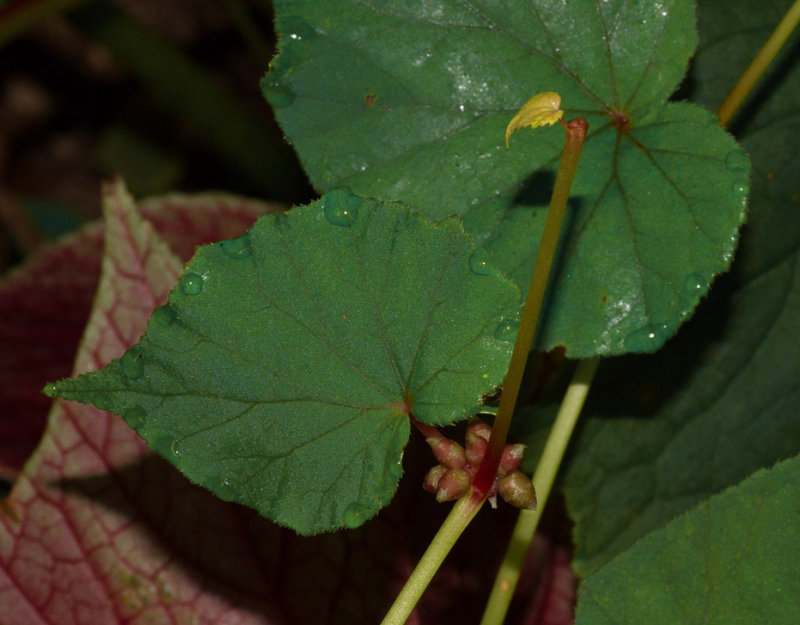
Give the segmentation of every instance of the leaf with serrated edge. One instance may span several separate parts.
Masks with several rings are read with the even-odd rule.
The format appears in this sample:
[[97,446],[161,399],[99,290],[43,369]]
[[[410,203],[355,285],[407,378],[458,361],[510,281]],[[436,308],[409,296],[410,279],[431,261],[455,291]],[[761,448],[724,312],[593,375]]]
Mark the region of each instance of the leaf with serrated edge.
[[563,129],[552,128],[516,134],[510,151],[503,146],[503,131],[521,105],[537,92],[550,91],[560,94],[566,118],[586,116],[591,129],[576,175],[561,255],[538,343],[545,350],[563,344],[571,357],[657,350],[689,316],[715,276],[728,268],[744,216],[749,166],[748,158],[710,114],[685,104],[663,104],[681,79],[696,44],[693,3],[676,0],[656,3],[582,0],[562,2],[516,0],[509,2],[445,0],[424,3],[305,0],[275,2],[281,51],[261,86],[317,188],[342,186],[371,197],[402,201],[436,219],[453,212],[462,216],[479,243],[490,238],[489,251],[497,265],[526,289],[541,233],[552,180],[549,176],[563,146]]
[[[613,360],[600,367],[586,410],[587,421],[574,448],[574,458],[564,480],[571,514],[575,520],[574,541],[577,546],[574,566],[580,575],[589,574],[646,534],[703,499],[737,482],[760,467],[769,466],[796,453],[800,446],[800,421],[796,418],[800,384],[800,351],[797,340],[797,320],[800,315],[800,221],[796,218],[797,164],[795,145],[800,134],[798,85],[800,67],[776,65],[768,92],[762,92],[756,117],[743,116],[738,123],[740,137],[755,162],[749,223],[743,231],[741,248],[731,273],[717,284],[695,316],[661,352],[650,357]],[[743,71],[781,17],[781,6],[759,7],[745,0],[720,4],[709,2],[700,4],[701,44],[693,81],[706,103],[721,102],[739,73]],[[716,80],[724,67],[728,83]],[[734,57],[739,66],[731,68],[726,65]]]
[[455,219],[435,225],[395,204],[384,204],[335,191],[319,201],[283,215],[266,215],[244,237],[200,248],[165,307],[156,311],[141,342],[104,371],[59,383],[53,393],[118,412],[159,452],[188,476],[220,496],[253,506],[266,516],[305,534],[360,525],[390,500],[402,470],[399,462],[409,431],[408,413],[430,424],[445,424],[473,415],[483,396],[503,380],[514,338],[506,330],[519,307],[519,290],[487,264],[475,262],[471,255],[480,253]]

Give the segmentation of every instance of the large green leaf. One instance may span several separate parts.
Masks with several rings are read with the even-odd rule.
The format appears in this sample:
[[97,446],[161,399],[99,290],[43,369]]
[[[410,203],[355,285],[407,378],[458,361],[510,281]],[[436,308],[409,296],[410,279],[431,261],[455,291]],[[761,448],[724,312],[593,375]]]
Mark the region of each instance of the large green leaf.
[[718,625],[765,623],[795,623],[800,613],[800,518],[800,458],[796,457],[768,470],[760,470],[736,487],[702,504],[663,529],[649,535],[583,582],[580,589],[576,625],[668,625],[699,623]]
[[[800,66],[779,63],[770,74],[768,89],[756,95],[757,115],[750,107],[736,124],[754,161],[753,191],[750,220],[743,234],[742,247],[732,272],[714,288],[694,319],[657,355],[645,358],[622,358],[602,365],[586,412],[592,417],[582,431],[565,484],[571,512],[575,519],[576,570],[586,576],[644,535],[709,496],[737,482],[759,468],[800,452],[800,421],[796,418],[800,395],[800,348],[797,340],[800,315],[800,222],[797,218],[798,185],[796,151],[800,128],[798,121]],[[702,42],[693,76],[704,102],[719,102],[781,17],[781,6],[766,12],[746,0],[733,3],[704,2],[700,7]],[[727,83],[716,79],[724,71]]]
[[575,201],[540,347],[567,346],[570,357],[654,350],[689,316],[715,275],[728,267],[743,218],[750,161],[709,114],[685,104],[662,104],[682,78],[696,42],[692,3],[676,0],[664,2],[558,2],[442,0],[438,2],[281,0],[275,2],[281,51],[262,87],[316,187],[344,186],[372,197],[403,201],[436,219],[452,213],[461,214],[479,241],[486,240],[497,265],[527,288],[552,179],[530,173],[553,168],[563,144],[563,131],[557,127],[514,135],[511,150],[503,148],[503,131],[517,109],[537,91],[560,92],[567,116],[583,115],[590,121],[590,134],[573,188]]
[[244,237],[200,248],[164,307],[156,310],[140,343],[102,371],[57,383],[48,393],[89,403],[122,415],[148,443],[194,481],[209,488],[221,497],[250,505],[269,518],[305,534],[360,525],[390,500],[402,471],[401,454],[409,433],[408,413],[429,424],[448,424],[473,414],[484,395],[502,382],[513,345],[507,328],[519,306],[519,290],[482,260],[483,250],[476,248],[457,220],[445,220],[437,226],[397,204],[386,204],[335,191],[317,202],[282,215],[264,215]]

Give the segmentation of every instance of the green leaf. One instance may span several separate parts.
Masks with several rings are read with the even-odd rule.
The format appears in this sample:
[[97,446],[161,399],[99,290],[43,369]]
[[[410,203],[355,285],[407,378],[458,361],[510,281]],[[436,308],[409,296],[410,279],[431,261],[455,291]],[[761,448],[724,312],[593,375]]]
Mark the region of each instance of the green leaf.
[[[800,136],[798,85],[800,66],[776,67],[767,93],[760,93],[757,116],[739,120],[742,140],[755,162],[750,217],[732,273],[717,284],[694,318],[659,354],[645,358],[626,358],[605,362],[598,373],[586,412],[590,418],[579,436],[565,484],[571,514],[575,520],[576,570],[584,576],[592,572],[646,534],[711,495],[739,481],[757,469],[796,454],[800,448],[800,423],[796,417],[800,391],[800,348],[797,341],[797,321],[800,316],[800,225],[797,219],[798,184],[795,146]],[[760,16],[760,6],[741,0],[736,3],[705,2],[701,7],[702,24],[706,26],[695,72],[697,88],[707,102],[720,102],[779,19],[779,13],[769,25]],[[731,58],[729,42],[750,47],[736,57],[739,66],[730,69],[728,85],[716,81],[716,71]],[[750,34],[755,27],[760,36]]]
[[696,43],[693,4],[677,0],[660,3],[586,0],[565,3],[513,1],[503,3],[446,1],[430,3],[283,0],[275,3],[281,51],[262,87],[314,184],[322,190],[341,185],[371,197],[402,201],[436,219],[452,213],[462,215],[479,242],[486,240],[495,263],[526,288],[539,241],[551,184],[547,172],[554,168],[563,145],[562,128],[516,133],[507,151],[502,144],[505,127],[522,104],[539,91],[559,92],[567,118],[580,115],[589,119],[590,133],[573,187],[573,211],[562,249],[563,257],[538,345],[546,349],[565,344],[571,357],[656,350],[691,313],[715,276],[728,268],[737,240],[748,188],[749,160],[711,115],[685,104],[662,104],[681,80]]
[[661,530],[651,533],[599,571],[584,581],[580,589],[576,620],[577,625],[599,625],[703,623],[710,625],[795,622],[800,611],[800,568],[797,557],[800,546],[800,458],[795,457],[767,470],[759,470],[739,485],[705,502]]
[[334,191],[319,201],[284,214],[263,216],[244,237],[201,247],[170,296],[168,305],[156,310],[140,343],[100,372],[61,382],[47,392],[117,412],[156,450],[189,477],[224,498],[250,505],[267,517],[305,534],[360,525],[390,500],[402,471],[400,458],[409,433],[409,412],[426,424],[448,424],[474,414],[483,396],[502,382],[513,345],[503,330],[519,309],[519,290],[489,266],[456,219],[434,224],[396,204],[387,204]]

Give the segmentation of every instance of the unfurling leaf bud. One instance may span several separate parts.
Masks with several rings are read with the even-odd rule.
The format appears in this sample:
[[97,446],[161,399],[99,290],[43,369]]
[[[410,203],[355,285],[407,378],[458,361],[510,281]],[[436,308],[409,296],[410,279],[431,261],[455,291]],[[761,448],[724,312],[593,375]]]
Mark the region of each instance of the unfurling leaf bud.
[[451,469],[442,476],[438,483],[438,489],[436,493],[436,498],[437,502],[443,502],[458,499],[468,491],[471,481],[469,474],[465,471],[460,469]]
[[498,492],[505,501],[518,508],[524,509],[535,510],[537,504],[535,491],[531,479],[520,471],[516,471],[497,481],[497,488]]
[[466,430],[465,438],[467,446],[473,442],[478,438],[481,438],[488,442],[491,436],[492,430],[491,426],[479,419],[471,421]]
[[529,99],[512,119],[508,125],[505,134],[506,147],[509,148],[509,137],[517,130],[524,127],[536,128],[545,125],[551,125],[563,118],[563,111],[560,107],[561,101],[559,94],[552,92],[544,92],[536,95]]
[[438,485],[441,478],[449,469],[442,465],[436,465],[427,472],[423,483],[423,487],[427,492],[436,493],[438,489]]
[[497,472],[497,477],[502,478],[513,473],[518,469],[523,458],[526,446],[522,444],[508,444],[503,450]]
[[464,448],[456,442],[444,437],[439,437],[433,436],[426,439],[426,441],[430,446],[437,460],[442,464],[451,469],[462,469],[466,463],[466,458]]

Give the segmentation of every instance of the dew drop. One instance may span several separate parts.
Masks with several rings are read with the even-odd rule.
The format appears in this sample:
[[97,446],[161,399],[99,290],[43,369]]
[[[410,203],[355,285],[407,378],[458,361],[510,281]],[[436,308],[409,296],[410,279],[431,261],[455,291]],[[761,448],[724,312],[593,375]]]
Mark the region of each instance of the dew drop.
[[734,197],[739,198],[745,198],[749,193],[749,185],[745,182],[737,182],[733,184],[732,191]]
[[174,440],[174,435],[168,431],[163,429],[146,429],[142,434],[151,449],[160,455],[168,459],[174,459],[172,452],[172,445]]
[[100,392],[93,394],[91,402],[95,407],[101,410],[111,410],[111,399],[107,394]]
[[370,516],[370,510],[361,504],[355,503],[351,503],[345,508],[343,522],[346,528],[354,529],[361,526]]
[[225,501],[233,501],[237,494],[232,482],[229,478],[222,477],[217,475],[210,478],[203,482],[203,486],[212,491],[216,496]]
[[242,260],[250,257],[252,254],[251,244],[249,235],[245,234],[235,239],[224,241],[222,243],[223,254],[228,258],[235,260]]
[[497,271],[492,264],[489,254],[484,248],[478,247],[472,253],[469,259],[469,268],[475,274],[483,276],[496,275]]
[[341,227],[349,227],[357,221],[360,207],[363,204],[361,199],[342,190],[334,190],[327,194],[323,199],[325,218],[330,224]]
[[266,98],[273,108],[279,109],[290,106],[295,101],[295,95],[289,90],[278,83],[262,83],[263,85],[262,90]]
[[134,405],[134,406],[126,410],[123,415],[124,419],[129,426],[135,430],[139,430],[146,424],[147,418],[147,414],[144,408],[139,405]]
[[494,336],[499,340],[511,342],[515,341],[519,328],[519,322],[516,320],[503,320],[496,326]]
[[120,360],[120,365],[123,375],[128,378],[134,380],[142,378],[144,371],[144,359],[138,347],[133,347],[124,354]]
[[658,324],[649,324],[629,334],[624,340],[623,344],[626,351],[631,352],[652,352],[659,348],[662,344],[672,333],[668,325],[664,323]]
[[154,324],[156,326],[168,327],[175,323],[178,318],[176,313],[168,304],[155,309],[152,314],[150,323]]
[[180,287],[184,294],[189,295],[197,295],[201,293],[203,288],[203,277],[196,273],[191,272],[182,276],[179,280]]
[[746,154],[740,150],[733,150],[726,156],[726,165],[729,171],[734,172],[743,172],[749,170],[749,160]]
[[170,451],[173,457],[178,458],[181,456],[181,447],[178,439],[173,439],[170,445]]
[[683,284],[684,292],[691,297],[704,292],[708,286],[708,281],[701,275],[692,272],[691,274],[687,275]]

